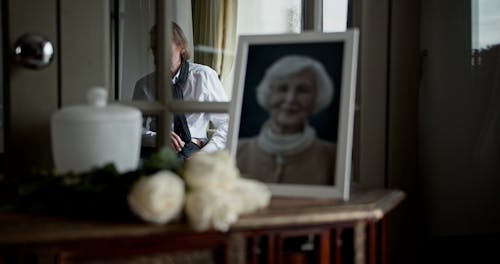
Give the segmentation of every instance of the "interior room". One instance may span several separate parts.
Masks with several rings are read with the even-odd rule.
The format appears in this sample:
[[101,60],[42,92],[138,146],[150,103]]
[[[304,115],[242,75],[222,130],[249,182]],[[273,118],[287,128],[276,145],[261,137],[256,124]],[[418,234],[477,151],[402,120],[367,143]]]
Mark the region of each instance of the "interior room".
[[[352,146],[348,156],[350,187],[401,191],[405,196],[397,205],[386,212],[381,246],[372,249],[382,254],[371,258],[358,257],[356,252],[342,253],[347,257],[352,253],[353,259],[341,263],[483,263],[496,258],[495,250],[500,247],[500,201],[496,187],[500,185],[500,2],[496,0],[378,0],[128,0],[65,0],[0,0],[2,60],[0,74],[2,85],[0,96],[0,183],[35,169],[52,170],[53,164],[50,119],[54,112],[67,107],[86,103],[88,87],[105,86],[109,101],[137,108],[144,114],[151,115],[160,132],[169,129],[172,109],[161,104],[173,99],[159,91],[160,104],[134,100],[135,83],[143,76],[168,66],[171,49],[159,47],[159,63],[152,52],[152,27],[156,24],[159,30],[157,43],[167,43],[171,29],[163,22],[173,20],[184,30],[191,53],[191,62],[207,65],[215,71],[229,100],[235,100],[240,72],[238,42],[242,35],[337,33],[356,29],[359,34],[355,65]],[[16,53],[20,39],[26,32],[51,45],[50,60],[23,63]],[[231,113],[232,102],[208,105],[185,101],[178,105],[177,111]],[[10,256],[2,259],[1,254],[13,248],[0,239],[0,263],[10,263]],[[210,233],[204,238],[216,244],[221,243],[217,234]],[[166,145],[167,136],[157,136],[155,145]],[[15,218],[1,217],[5,209],[0,206],[0,222]],[[166,75],[157,79],[160,84],[169,80],[171,76]],[[2,223],[0,230],[7,230],[8,224]],[[30,256],[16,263],[30,262]],[[159,248],[152,244],[150,253]],[[66,257],[59,254],[59,263]],[[323,263],[320,256],[314,263]],[[355,243],[348,239],[343,243]]]

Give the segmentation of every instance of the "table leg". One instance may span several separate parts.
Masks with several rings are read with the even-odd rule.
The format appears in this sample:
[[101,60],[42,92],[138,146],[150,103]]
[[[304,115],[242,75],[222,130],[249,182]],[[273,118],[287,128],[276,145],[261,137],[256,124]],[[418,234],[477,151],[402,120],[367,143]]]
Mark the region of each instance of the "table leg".
[[335,262],[333,263],[338,263],[338,264],[342,263],[342,250],[343,242],[342,235],[343,229],[339,227],[333,230],[335,238],[334,245],[335,258]]
[[368,258],[369,256],[368,263],[371,264],[376,264],[377,262],[377,238],[378,240],[377,231],[377,226],[378,228],[377,222],[373,221],[369,221],[368,224]]
[[381,263],[383,264],[387,264],[388,262],[388,255],[387,257],[388,252],[387,243],[388,243],[387,232],[388,223],[387,216],[380,221],[380,231],[379,231],[381,239],[380,240],[381,246],[380,244]]
[[[276,237],[275,234],[271,233],[268,235],[267,254],[267,263],[276,263],[276,257],[275,253],[276,253],[275,245],[276,241]],[[278,256],[282,255],[280,250]]]
[[357,264],[364,264],[366,263],[365,254],[366,233],[366,222],[364,221],[360,221],[355,224],[354,231],[354,263]]
[[319,257],[320,263],[325,264],[330,264],[331,262],[331,236],[330,231],[331,230],[327,229],[320,233],[319,253]]

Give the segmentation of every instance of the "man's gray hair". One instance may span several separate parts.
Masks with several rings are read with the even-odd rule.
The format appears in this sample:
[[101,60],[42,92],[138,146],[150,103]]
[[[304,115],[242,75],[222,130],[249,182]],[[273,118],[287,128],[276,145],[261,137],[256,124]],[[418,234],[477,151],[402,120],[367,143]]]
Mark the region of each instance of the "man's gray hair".
[[257,88],[257,100],[260,106],[265,109],[268,109],[267,103],[269,96],[271,83],[274,79],[287,77],[306,69],[312,69],[316,77],[316,82],[317,92],[314,111],[316,113],[326,108],[331,102],[333,98],[334,88],[332,80],[321,63],[314,59],[307,56],[299,55],[287,55],[274,62],[266,71],[264,77],[258,85]]

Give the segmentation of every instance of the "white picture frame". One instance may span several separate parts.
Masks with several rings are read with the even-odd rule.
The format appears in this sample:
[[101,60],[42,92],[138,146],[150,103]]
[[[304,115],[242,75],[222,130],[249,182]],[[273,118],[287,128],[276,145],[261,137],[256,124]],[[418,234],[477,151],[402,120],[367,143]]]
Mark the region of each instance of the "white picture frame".
[[[342,32],[323,33],[319,32],[308,32],[297,34],[256,35],[245,35],[239,36],[235,69],[235,75],[232,99],[230,106],[230,123],[228,147],[231,154],[237,159],[238,142],[241,138],[250,136],[258,130],[258,121],[248,121],[248,113],[253,116],[258,114],[251,102],[251,96],[255,97],[255,80],[263,77],[266,68],[281,57],[291,54],[297,54],[306,55],[321,62],[334,82],[334,98],[337,97],[323,113],[329,119],[322,121],[328,124],[319,127],[326,127],[326,137],[330,134],[334,134],[330,140],[336,143],[336,155],[334,167],[333,183],[328,185],[292,183],[282,182],[278,183],[274,182],[267,183],[274,196],[330,198],[348,200],[350,192],[352,151],[354,123],[355,99],[359,34],[357,29],[349,29]],[[315,132],[318,137],[322,136],[319,130]],[[336,120],[337,124],[328,120]],[[255,125],[245,126],[251,123]],[[318,122],[322,122],[320,117]]]

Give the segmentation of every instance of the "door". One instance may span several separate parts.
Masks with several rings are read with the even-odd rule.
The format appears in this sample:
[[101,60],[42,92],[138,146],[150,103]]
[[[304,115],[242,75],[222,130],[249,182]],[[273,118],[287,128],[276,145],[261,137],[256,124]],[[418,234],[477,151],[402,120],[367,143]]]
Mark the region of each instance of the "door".
[[23,164],[33,164],[37,166],[45,167],[51,163],[50,156],[45,154],[50,147],[49,120],[50,115],[58,106],[58,83],[59,58],[57,54],[48,67],[38,70],[32,70],[18,65],[11,59],[12,48],[19,37],[28,32],[44,36],[53,43],[56,53],[59,49],[57,22],[57,0],[51,0],[39,1],[35,0],[8,0],[3,3],[3,13],[6,24],[4,35],[8,47],[3,50],[8,50],[10,54],[3,54],[6,68],[5,85],[5,125],[5,149],[8,159],[5,164],[8,164],[8,169],[21,169]]
[[[85,92],[91,86],[99,86],[110,87],[110,47],[109,42],[110,2],[98,0],[85,1],[71,0],[60,1],[54,0],[3,0],[2,4],[4,21],[3,33],[8,52],[3,54],[6,73],[4,80],[5,108],[5,156],[7,165],[4,169],[18,172],[32,167],[39,168],[48,168],[52,166],[50,139],[50,115],[61,106],[85,102]],[[45,68],[34,70],[19,65],[11,57],[12,50],[17,40],[25,33],[40,35],[49,40],[54,46],[54,56],[50,64]]]

